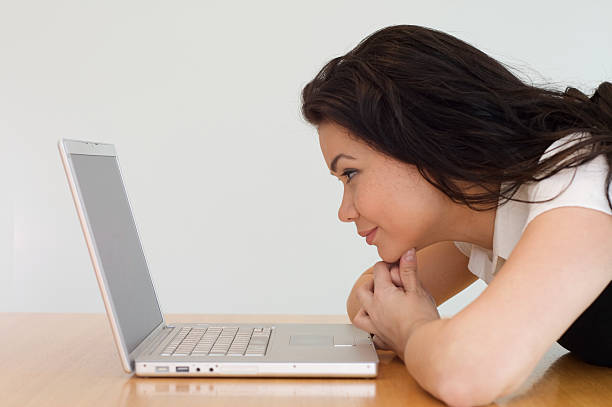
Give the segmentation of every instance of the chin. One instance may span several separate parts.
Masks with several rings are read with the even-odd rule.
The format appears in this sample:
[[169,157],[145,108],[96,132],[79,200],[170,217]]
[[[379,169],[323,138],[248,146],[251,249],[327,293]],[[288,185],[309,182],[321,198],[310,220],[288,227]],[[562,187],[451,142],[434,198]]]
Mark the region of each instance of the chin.
[[390,264],[398,262],[401,256],[401,252],[400,254],[384,251],[381,247],[377,247],[380,258],[385,262]]

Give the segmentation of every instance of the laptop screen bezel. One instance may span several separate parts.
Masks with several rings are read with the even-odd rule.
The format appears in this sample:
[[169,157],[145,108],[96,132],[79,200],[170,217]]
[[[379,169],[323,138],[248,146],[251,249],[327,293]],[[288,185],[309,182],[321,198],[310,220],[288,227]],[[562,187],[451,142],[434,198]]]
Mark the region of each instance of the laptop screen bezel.
[[[103,268],[87,214],[83,209],[83,198],[77,182],[75,182],[74,168],[70,154],[94,155],[112,157],[117,161],[122,184],[124,180],[115,147],[111,144],[67,139],[61,139],[58,143],[60,153],[78,215],[92,262],[97,281],[101,292],[104,305],[111,327],[116,346],[120,355],[120,360],[125,371],[129,373],[133,372],[135,368],[135,360],[141,344],[147,340],[150,336],[166,326],[165,318],[160,306],[155,283],[151,277],[147,260],[142,247],[145,264],[151,281],[156,303],[162,318],[161,323],[157,326],[129,353],[123,334],[119,326],[116,308],[109,291],[109,285],[103,272]],[[133,212],[128,193],[125,187],[126,200],[133,218]],[[138,226],[136,224],[136,232],[139,240]],[[135,224],[137,220],[133,219]]]

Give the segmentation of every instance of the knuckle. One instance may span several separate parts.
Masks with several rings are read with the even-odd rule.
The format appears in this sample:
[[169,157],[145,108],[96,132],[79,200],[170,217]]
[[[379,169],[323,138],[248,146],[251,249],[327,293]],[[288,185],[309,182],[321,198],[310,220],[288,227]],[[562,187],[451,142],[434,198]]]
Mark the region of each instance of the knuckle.
[[357,314],[355,316],[354,321],[362,322],[361,321],[364,316],[363,308],[361,308]]
[[375,272],[378,270],[388,270],[388,268],[387,263],[386,263],[383,261],[378,261],[373,267],[373,272]]

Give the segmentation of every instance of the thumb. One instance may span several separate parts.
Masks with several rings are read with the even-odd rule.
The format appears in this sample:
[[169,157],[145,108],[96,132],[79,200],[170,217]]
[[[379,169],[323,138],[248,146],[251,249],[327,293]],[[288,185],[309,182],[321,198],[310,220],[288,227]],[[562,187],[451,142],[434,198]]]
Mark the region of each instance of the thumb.
[[399,272],[402,283],[405,291],[414,291],[420,286],[420,282],[417,278],[416,273],[417,269],[415,248],[412,248],[402,255],[399,266]]

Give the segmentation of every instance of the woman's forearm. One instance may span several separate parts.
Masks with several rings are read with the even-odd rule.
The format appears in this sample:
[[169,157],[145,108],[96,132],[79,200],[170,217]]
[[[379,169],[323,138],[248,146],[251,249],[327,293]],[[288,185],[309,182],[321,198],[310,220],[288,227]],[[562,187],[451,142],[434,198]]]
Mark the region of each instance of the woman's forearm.
[[[508,387],[503,374],[498,370],[486,373],[479,365],[481,365],[463,342],[452,333],[452,320],[447,318],[431,321],[419,326],[410,335],[406,344],[404,354],[404,362],[408,371],[418,384],[434,396],[448,404],[455,406],[488,404],[501,395],[502,390]],[[482,355],[483,350],[477,352]]]
[[404,362],[408,371],[415,380],[427,391],[436,397],[441,399],[440,389],[442,381],[446,372],[444,364],[440,359],[444,357],[444,329],[449,320],[447,319],[440,319],[428,322],[420,326],[410,334],[404,352]]

